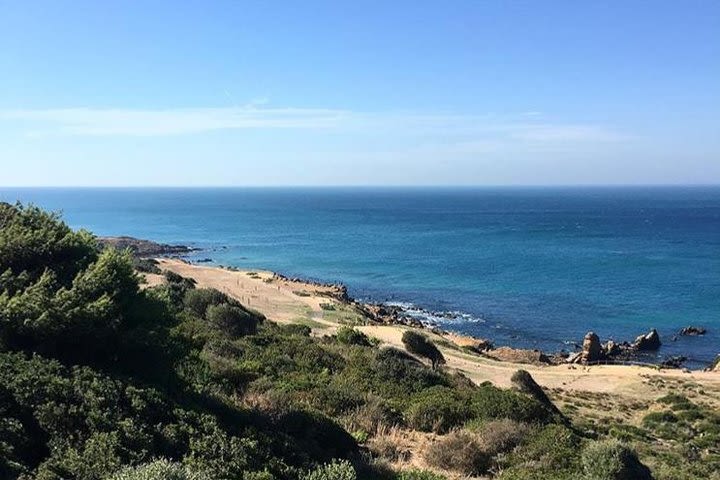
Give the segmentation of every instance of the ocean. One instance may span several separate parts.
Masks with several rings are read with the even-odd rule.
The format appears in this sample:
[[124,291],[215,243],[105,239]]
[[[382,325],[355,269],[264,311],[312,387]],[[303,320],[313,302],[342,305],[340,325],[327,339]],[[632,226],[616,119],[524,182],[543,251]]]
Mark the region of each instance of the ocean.
[[[711,362],[720,351],[720,187],[627,187],[519,188],[42,188],[0,188],[0,200],[29,202],[61,213],[71,227],[88,229],[99,235],[124,235],[203,248],[194,257],[211,259],[217,264],[272,270],[286,275],[347,284],[350,295],[360,299],[401,303],[444,328],[491,339],[497,344],[554,351],[572,349],[590,329],[604,340],[631,341],[639,334],[657,327],[664,346],[649,360],[660,360],[671,355],[686,355],[694,368]],[[704,326],[709,332],[701,337],[673,337],[684,325]]]

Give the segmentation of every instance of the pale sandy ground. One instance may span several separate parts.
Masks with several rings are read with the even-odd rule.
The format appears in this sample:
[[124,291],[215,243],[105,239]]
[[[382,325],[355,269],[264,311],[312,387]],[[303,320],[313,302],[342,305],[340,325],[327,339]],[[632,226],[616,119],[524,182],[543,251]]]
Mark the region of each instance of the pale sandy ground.
[[[648,379],[662,379],[668,382],[692,382],[711,392],[720,392],[720,372],[694,371],[686,374],[679,370],[660,370],[637,366],[540,366],[496,361],[467,353],[447,346],[448,339],[462,344],[462,337],[432,335],[435,339],[447,345],[439,345],[446,359],[448,367],[459,370],[476,383],[487,381],[505,387],[510,386],[510,377],[517,370],[521,368],[529,371],[539,384],[547,388],[559,388],[570,391],[582,391],[611,394],[633,399],[648,400],[659,396],[657,389]],[[339,324],[359,321],[360,317],[347,306],[322,296],[332,290],[328,287],[274,279],[272,272],[256,271],[232,271],[216,267],[193,265],[175,259],[158,259],[160,267],[194,279],[199,287],[210,287],[215,288],[237,299],[245,305],[262,313],[269,319],[281,323],[301,322],[312,327],[315,335],[332,334]],[[401,335],[407,327],[392,325],[362,325],[357,328],[389,345],[402,348]],[[337,311],[327,311],[320,307],[324,303],[332,303],[337,306]],[[151,286],[162,280],[159,276],[148,275],[148,282]]]

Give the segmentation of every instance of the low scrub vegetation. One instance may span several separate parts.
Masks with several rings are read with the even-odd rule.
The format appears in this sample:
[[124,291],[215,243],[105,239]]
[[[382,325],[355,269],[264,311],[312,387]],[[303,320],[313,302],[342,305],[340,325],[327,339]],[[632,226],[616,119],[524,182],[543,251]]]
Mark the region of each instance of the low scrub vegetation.
[[[202,480],[206,479],[279,480],[440,480],[442,471],[465,475],[485,474],[505,478],[615,478],[637,459],[627,447],[587,439],[562,422],[548,403],[521,392],[474,384],[441,368],[443,355],[424,335],[410,334],[404,339],[409,351],[432,361],[432,369],[400,349],[378,347],[359,331],[341,327],[335,336],[312,338],[309,327],[297,325],[278,326],[217,290],[196,288],[192,281],[168,272],[163,285],[141,290],[130,254],[110,249],[101,250],[90,232],[72,231],[57,216],[32,207],[0,204],[0,478],[51,480]],[[434,471],[412,470],[394,471],[382,452],[407,460],[408,450],[364,447],[389,429],[436,439],[421,456]],[[672,407],[674,417],[694,428],[716,418]],[[672,417],[649,417],[645,424],[658,431]]]

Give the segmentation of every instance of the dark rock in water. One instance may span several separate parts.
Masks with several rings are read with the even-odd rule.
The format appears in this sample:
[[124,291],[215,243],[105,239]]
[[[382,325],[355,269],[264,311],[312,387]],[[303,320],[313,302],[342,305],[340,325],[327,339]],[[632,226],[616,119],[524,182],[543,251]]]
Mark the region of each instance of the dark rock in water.
[[639,351],[653,351],[659,349],[661,345],[661,341],[658,332],[654,329],[646,334],[638,336],[633,344],[633,348]]
[[196,260],[197,263],[209,263],[213,262],[213,260],[209,258],[204,258],[202,259]]
[[103,248],[112,247],[121,250],[128,249],[137,257],[146,257],[170,255],[184,255],[198,250],[198,249],[182,245],[171,245],[125,236],[118,237],[99,237],[98,241]]
[[706,333],[706,329],[702,327],[692,326],[689,326],[682,328],[679,333],[679,335],[684,336],[696,336],[703,335]]
[[681,368],[685,361],[687,361],[687,357],[683,356],[670,356],[661,362],[661,366],[668,368]]

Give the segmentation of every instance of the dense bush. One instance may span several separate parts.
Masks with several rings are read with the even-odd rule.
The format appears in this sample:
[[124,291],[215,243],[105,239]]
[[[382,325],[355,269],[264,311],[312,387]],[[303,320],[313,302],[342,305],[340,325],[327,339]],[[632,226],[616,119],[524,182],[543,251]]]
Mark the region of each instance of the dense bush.
[[562,425],[553,424],[537,429],[526,438],[522,445],[504,460],[501,478],[504,480],[509,479],[576,479],[580,477],[580,453],[584,444],[584,440],[568,428]]
[[487,419],[506,418],[527,423],[547,423],[552,421],[553,413],[535,399],[507,390],[500,389],[491,385],[485,385],[476,389],[472,394],[471,405],[473,416]]
[[626,446],[614,440],[592,442],[585,447],[582,454],[583,471],[587,480],[652,480],[649,470],[639,462],[636,455]]
[[353,466],[347,461],[333,461],[333,462],[322,466],[306,474],[302,478],[302,480],[357,480],[357,474]]
[[528,425],[508,419],[499,419],[485,422],[476,430],[485,451],[494,456],[511,451],[525,441],[531,428]]
[[138,271],[143,273],[160,274],[162,273],[160,269],[156,260],[147,258],[133,258],[133,267]]
[[364,333],[357,330],[351,327],[346,326],[342,326],[338,328],[336,333],[336,337],[339,342],[348,345],[370,346],[371,344],[368,338]]
[[174,463],[163,459],[133,467],[127,467],[120,470],[108,478],[108,480],[212,480],[209,475],[199,472],[194,472],[179,463]]
[[410,470],[404,471],[397,476],[397,480],[446,480],[444,476],[425,470],[421,470],[414,469]]
[[208,307],[229,303],[229,298],[225,294],[215,289],[206,288],[198,289],[192,289],[187,291],[184,298],[184,305],[190,312],[199,317],[205,318]]
[[445,363],[445,359],[439,349],[425,336],[417,332],[410,330],[406,330],[402,336],[402,341],[404,345],[409,352],[426,358],[431,361],[433,369],[435,369],[441,364]]
[[452,388],[441,386],[435,386],[424,390],[415,395],[407,412],[407,423],[412,427],[418,430],[439,433],[444,433],[466,421],[470,413],[470,408],[466,399],[457,394]]
[[472,433],[460,430],[451,433],[439,439],[427,447],[424,457],[428,465],[438,468],[452,470],[467,476],[476,476],[486,473],[491,464],[491,457],[483,448],[478,438]]
[[212,327],[216,330],[232,337],[236,337],[254,334],[257,331],[258,317],[239,307],[225,303],[220,305],[212,305],[207,308],[206,313],[207,320]]

